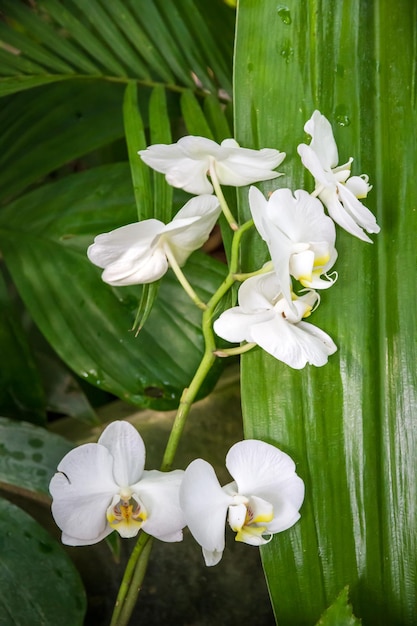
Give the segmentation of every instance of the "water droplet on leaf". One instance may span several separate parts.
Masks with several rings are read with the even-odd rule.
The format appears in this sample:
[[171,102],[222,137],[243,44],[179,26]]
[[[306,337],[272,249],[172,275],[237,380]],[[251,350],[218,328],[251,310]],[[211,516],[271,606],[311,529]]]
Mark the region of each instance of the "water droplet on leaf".
[[293,22],[291,17],[290,10],[287,6],[283,5],[279,5],[277,11],[279,16],[281,20],[284,24],[289,25]]

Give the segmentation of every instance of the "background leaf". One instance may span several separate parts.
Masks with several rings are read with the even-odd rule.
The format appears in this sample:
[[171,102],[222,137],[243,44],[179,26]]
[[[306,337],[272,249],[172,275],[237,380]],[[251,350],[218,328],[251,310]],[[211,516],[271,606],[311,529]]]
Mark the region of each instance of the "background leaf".
[[61,547],[41,526],[19,508],[7,501],[0,499],[0,624],[4,626],[25,626],[29,624],[62,624],[62,626],[82,626],[86,605],[84,591],[79,575]]
[[[46,185],[26,195],[4,208],[0,215],[0,240],[5,260],[22,297],[35,322],[58,354],[70,367],[86,380],[131,402],[163,409],[175,406],[183,389],[190,381],[202,355],[201,312],[193,305],[170,271],[162,281],[158,300],[146,326],[136,339],[131,331],[140,297],[140,287],[114,289],[100,281],[100,270],[90,263],[86,255],[86,247],[97,233],[105,232],[135,220],[135,208],[128,165],[123,163],[105,166],[63,178],[54,184]],[[202,299],[207,299],[222,281],[225,273],[225,266],[200,252],[190,257],[184,271]],[[201,393],[205,394],[211,389],[221,368],[220,364],[213,371]],[[54,210],[59,204],[60,212]]]
[[[361,616],[364,624],[414,624],[416,620],[416,472],[417,432],[414,426],[416,400],[415,281],[417,212],[413,209],[417,190],[414,169],[416,148],[413,131],[416,125],[415,96],[415,4],[360,1],[346,3],[290,1],[279,7],[272,1],[241,0],[238,15],[235,79],[236,132],[238,141],[249,147],[275,147],[288,153],[278,185],[313,189],[311,177],[303,171],[295,147],[306,139],[302,127],[316,107],[329,118],[333,126],[342,163],[354,155],[353,174],[369,173],[374,188],[366,202],[383,229],[372,247],[338,231],[337,239],[339,280],[322,298],[322,304],[311,320],[334,338],[339,348],[326,367],[295,372],[258,350],[242,358],[242,380],[245,435],[272,441],[292,455],[306,484],[306,498],[300,523],[261,550],[278,623],[304,625],[314,623],[343,586],[349,584],[355,614]],[[244,262],[253,269],[264,260],[265,249],[255,238],[245,247]],[[246,192],[240,194],[241,215],[248,217]],[[266,193],[275,186],[271,183],[262,185]]]
[[5,19],[0,24],[0,38],[3,43],[1,71],[5,78],[0,83],[0,95],[29,88],[34,84],[67,77],[88,76],[123,80],[136,79],[144,85],[153,85],[155,81],[163,83],[176,92],[184,86],[215,93],[221,88],[231,94],[231,62],[233,46],[234,12],[220,0],[213,0],[208,7],[203,0],[173,0],[168,3],[155,0],[139,4],[134,0],[116,1],[110,4],[99,0],[91,0],[87,3],[77,0],[41,0],[30,8],[20,1],[4,0],[2,7]]
[[23,421],[12,421],[0,416],[0,482],[2,490],[17,493],[49,504],[50,500],[49,491],[49,483],[56,470],[58,464],[65,455],[74,447],[70,442],[56,434],[50,433],[46,430]]
[[123,86],[91,82],[68,82],[57,85],[50,85],[4,99],[0,111],[0,123],[4,145],[0,158],[2,173],[0,185],[0,198],[9,199],[65,164],[123,137],[122,103],[123,93]]
[[45,397],[33,353],[21,324],[18,312],[8,293],[5,281],[0,273],[0,351],[2,362],[0,370],[0,414],[23,419],[39,424],[45,424],[46,420],[45,403]]

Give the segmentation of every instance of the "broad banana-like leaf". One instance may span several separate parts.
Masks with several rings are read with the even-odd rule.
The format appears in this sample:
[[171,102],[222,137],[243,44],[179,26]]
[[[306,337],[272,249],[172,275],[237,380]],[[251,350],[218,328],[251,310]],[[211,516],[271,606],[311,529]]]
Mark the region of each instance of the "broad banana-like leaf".
[[[289,531],[277,536],[261,553],[278,624],[312,625],[348,584],[354,613],[366,624],[414,625],[417,621],[416,585],[417,523],[417,439],[416,414],[417,400],[415,302],[417,198],[415,129],[416,3],[357,0],[347,2],[289,0],[282,6],[271,0],[240,0],[238,12],[235,78],[236,139],[247,147],[275,147],[288,153],[280,169],[286,176],[263,186],[265,192],[278,186],[313,190],[314,181],[303,169],[296,150],[298,144],[309,140],[302,127],[317,108],[331,120],[339,150],[340,164],[354,156],[353,174],[369,173],[373,188],[365,203],[376,215],[382,231],[371,246],[337,229],[337,284],[322,295],[322,302],[311,321],[331,335],[339,347],[327,366],[294,371],[257,349],[242,358],[242,387],[245,434],[275,443],[293,456],[307,488],[300,521]],[[256,269],[265,259],[265,248],[254,237],[243,251],[247,269]],[[240,193],[241,220],[248,218],[247,192]]]
[[135,0],[115,0],[111,3],[100,0],[42,0],[30,6],[22,0],[2,0],[0,6],[3,18],[0,24],[0,96],[70,77],[88,76],[113,81],[134,79],[144,86],[151,86],[161,82],[174,91],[180,91],[185,87],[208,90],[215,94],[220,87],[231,93],[231,63],[234,21],[234,12],[220,0],[214,0],[209,4],[202,0],[148,0],[142,3]]
[[[86,249],[97,233],[110,231],[135,219],[136,213],[128,163],[108,165],[71,175],[23,195],[0,212],[0,245],[6,265],[31,316],[50,344],[66,364],[86,380],[135,404],[167,409],[177,405],[183,389],[189,382],[200,361],[203,345],[201,326],[201,312],[192,303],[171,272],[163,277],[159,296],[149,321],[136,339],[131,330],[138,306],[140,286],[113,288],[101,281],[100,272],[87,258]],[[208,300],[224,278],[225,265],[198,251],[187,260],[184,272],[203,299]],[[214,368],[201,391],[201,396],[210,391],[222,366],[219,362],[219,369]]]

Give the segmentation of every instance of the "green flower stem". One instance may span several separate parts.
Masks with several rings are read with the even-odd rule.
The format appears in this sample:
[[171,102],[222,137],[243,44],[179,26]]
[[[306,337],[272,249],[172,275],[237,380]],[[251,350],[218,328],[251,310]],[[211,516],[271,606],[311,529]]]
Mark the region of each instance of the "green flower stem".
[[218,180],[214,165],[214,160],[211,160],[209,171],[210,176],[212,184],[214,188],[216,197],[219,201],[222,211],[232,230],[237,231],[239,228],[237,224],[235,219],[232,214],[227,203]]
[[248,273],[236,273],[234,276],[235,280],[241,282],[245,281],[249,278],[267,273],[273,271],[274,267],[272,261],[265,263],[263,267],[261,269]]
[[[239,264],[239,248],[242,235],[253,225],[254,221],[250,220],[237,229],[234,234],[232,242],[229,272],[222,284],[208,302],[202,316],[202,328],[205,344],[205,350],[199,366],[189,386],[184,389],[165,451],[161,466],[161,471],[167,471],[171,469],[185,424],[192,405],[201,386],[216,359],[216,348],[212,322],[215,310],[220,301],[234,283]],[[152,544],[151,537],[142,531],[127,565],[120,588],[110,626],[126,626],[130,618],[146,571]]]
[[234,356],[242,354],[249,351],[254,348],[258,344],[251,342],[234,348],[218,349],[215,350],[214,354],[219,357],[223,357]]
[[137,597],[141,589],[142,584],[146,571],[153,542],[153,538],[142,531],[127,565],[119,591],[110,626],[127,626],[136,603]]
[[207,309],[207,305],[203,302],[199,298],[190,284],[186,278],[177,262],[177,261],[169,246],[170,245],[164,245],[164,251],[168,259],[171,268],[174,272],[178,280],[183,288],[197,307],[203,310]]
[[202,328],[205,344],[205,350],[201,362],[189,387],[184,389],[170,435],[165,451],[161,467],[161,471],[167,471],[171,469],[182,432],[189,412],[197,394],[210,369],[214,363],[216,358],[215,352],[216,347],[212,324],[215,309],[222,298],[232,286],[235,281],[235,275],[237,271],[239,263],[239,246],[242,235],[254,224],[251,219],[235,231],[232,242],[229,272],[226,278],[209,301],[202,317]]

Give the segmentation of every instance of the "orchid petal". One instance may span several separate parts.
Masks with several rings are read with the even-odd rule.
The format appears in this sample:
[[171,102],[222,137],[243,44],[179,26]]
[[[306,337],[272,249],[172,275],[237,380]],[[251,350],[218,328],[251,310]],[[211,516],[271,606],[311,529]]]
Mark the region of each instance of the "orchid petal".
[[113,474],[115,482],[121,487],[126,487],[138,481],[142,475],[145,463],[145,446],[141,436],[138,432],[129,422],[123,421],[115,421],[107,426],[97,442],[108,449],[113,458]]
[[246,495],[258,495],[259,491],[263,492],[272,485],[274,490],[279,485],[295,475],[295,464],[291,457],[271,444],[256,439],[246,439],[235,444],[231,447],[226,457],[226,466],[237,485],[239,494]]
[[291,275],[293,276],[303,284],[307,283],[311,283],[313,275],[313,271],[314,263],[315,256],[313,250],[307,250],[297,254],[293,254],[290,259],[289,268]]
[[274,490],[270,488],[263,490],[258,490],[258,494],[269,501],[273,505],[274,515],[273,519],[268,525],[268,531],[275,533],[284,531],[291,527],[297,522],[300,517],[299,509],[300,509],[304,499],[305,491],[304,483],[300,477],[295,474],[281,481],[278,489]]
[[183,189],[189,193],[198,195],[205,194],[209,194],[213,193],[213,187],[207,177],[207,172],[209,168],[209,158],[205,161],[198,161],[188,158],[182,158],[170,170],[166,175],[167,183],[174,187]]
[[255,187],[251,186],[248,193],[249,203],[251,214],[256,228],[264,241],[268,240],[267,239],[267,231],[264,224],[264,218],[266,215],[267,210],[268,202],[261,191]]
[[290,323],[276,315],[274,318],[266,322],[251,326],[251,340],[273,356],[295,369],[302,369],[307,363],[317,366],[321,366],[327,363],[329,355],[334,353],[337,348],[329,336],[324,332],[310,324],[301,322],[297,324]]
[[192,534],[198,543],[202,546],[207,565],[212,565],[219,561],[225,545],[225,524],[228,507],[233,501],[233,496],[228,495],[220,486],[215,473],[211,465],[201,459],[196,459],[187,468],[180,489],[180,504],[185,516],[186,522]]
[[150,283],[160,279],[167,272],[169,265],[163,249],[156,248],[145,253],[141,259],[138,258],[126,265],[125,259],[120,259],[120,261],[111,265],[103,271],[102,276],[103,281],[113,286],[123,286]]
[[134,258],[136,255],[140,257],[144,250],[148,249],[155,236],[162,232],[164,225],[161,221],[154,219],[149,219],[141,222],[133,223],[99,235],[95,237],[94,243],[88,248],[87,255],[90,261],[99,267],[104,268],[117,261],[127,253],[130,258]]
[[304,127],[305,132],[309,134],[312,138],[310,146],[317,155],[324,169],[327,170],[336,166],[338,162],[338,152],[331,125],[327,118],[317,110],[315,110],[310,119],[306,123]]
[[209,153],[219,145],[214,142],[202,137],[184,137],[175,144],[168,145],[162,144],[155,144],[138,153],[144,162],[155,170],[166,175],[167,182],[174,187],[182,188],[192,194],[209,194],[213,192],[213,188],[207,177],[207,172],[209,168]]
[[96,444],[85,444],[69,452],[62,460],[58,466],[58,472],[52,478],[49,488],[53,498],[52,511],[54,519],[65,535],[73,538],[73,545],[83,545],[75,543],[78,539],[88,543],[97,543],[107,532],[106,510],[118,488],[113,477],[113,460],[109,451],[103,446]]
[[273,311],[263,311],[251,314],[245,313],[241,307],[234,307],[224,312],[223,312],[213,325],[213,329],[218,336],[232,343],[239,343],[243,341],[252,342],[252,337],[251,329],[253,325],[266,321],[274,317]]
[[232,530],[236,532],[240,530],[244,526],[247,514],[247,508],[245,504],[242,503],[229,506],[228,511],[228,522]]
[[95,242],[87,250],[88,259],[96,265],[104,269],[101,279],[112,285],[119,286],[152,282],[164,275],[168,268],[168,264],[165,255],[152,244],[164,229],[164,224],[158,220],[150,219],[138,223],[130,224],[110,232],[99,235],[95,238]]
[[339,196],[344,207],[358,224],[370,233],[378,233],[380,229],[372,212],[360,202],[347,185],[338,185]]
[[132,491],[137,494],[139,498],[145,507],[147,516],[143,524],[143,529],[149,534],[161,540],[169,542],[182,540],[182,529],[185,525],[184,515],[180,507],[179,500],[179,490],[184,474],[183,470],[177,470],[169,472],[162,472],[155,470],[145,471],[142,478],[139,483],[131,487]]
[[338,198],[337,187],[333,190],[325,190],[318,195],[326,207],[332,219],[346,231],[360,239],[369,243],[373,242],[364,232],[349,213],[345,209]]
[[239,147],[229,153],[228,157],[223,160],[216,160],[215,170],[220,183],[225,185],[242,186],[261,181],[273,179],[283,175],[275,171],[271,171],[281,163],[285,157],[285,153],[281,153],[277,150],[271,149],[252,150]]
[[279,177],[279,173],[272,171],[284,159],[285,155],[274,149],[255,150],[243,148],[233,139],[226,139],[220,145],[209,139],[196,136],[182,137],[176,144],[169,145],[157,144],[139,152],[142,160],[154,169],[165,174],[167,182],[173,186],[182,188],[191,193],[200,194],[212,193],[213,187],[206,177],[212,163],[220,184],[239,186]]
[[86,539],[82,539],[78,537],[73,537],[69,535],[62,531],[61,540],[64,545],[73,546],[81,546],[94,545],[99,542],[112,533],[114,529],[109,525],[107,524],[106,528],[101,533],[97,534],[94,538]]
[[221,208],[216,197],[211,195],[202,195],[192,199],[177,213],[172,222],[165,227],[163,237],[169,237],[169,244],[176,258],[177,262],[181,265],[185,262],[191,252],[201,247],[208,238],[221,212]]
[[368,182],[368,175],[363,175],[361,176],[352,176],[346,181],[345,185],[353,195],[357,198],[365,198],[369,192],[373,188]]
[[315,179],[317,186],[319,184],[325,187],[334,185],[332,178],[325,172],[317,154],[313,151],[311,147],[305,144],[300,144],[297,148],[298,153],[304,166],[308,169]]
[[253,313],[273,308],[272,302],[277,298],[281,291],[280,284],[276,275],[273,271],[268,273],[255,276],[249,278],[243,282],[239,289],[238,296],[239,304],[243,311],[249,313]]

